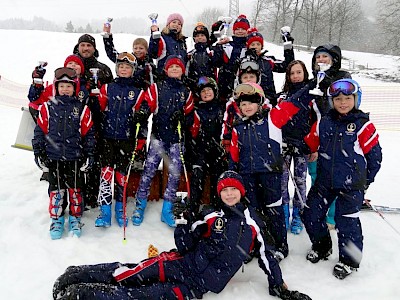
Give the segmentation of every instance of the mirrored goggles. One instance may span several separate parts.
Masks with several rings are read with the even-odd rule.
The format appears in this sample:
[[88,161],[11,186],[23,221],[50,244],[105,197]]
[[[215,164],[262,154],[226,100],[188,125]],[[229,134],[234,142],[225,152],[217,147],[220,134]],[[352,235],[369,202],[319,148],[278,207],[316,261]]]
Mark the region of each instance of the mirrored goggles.
[[123,53],[118,54],[117,58],[117,62],[121,62],[120,63],[124,62],[132,65],[136,64],[136,57],[130,53],[126,52],[121,52]]
[[240,69],[242,70],[246,70],[250,68],[251,70],[258,71],[259,69],[259,64],[254,61],[249,60],[247,61],[243,61],[240,65]]
[[73,81],[74,80],[77,78],[77,75],[75,70],[67,67],[61,67],[55,70],[55,79],[58,80],[64,79],[67,78]]
[[240,84],[236,86],[233,93],[234,94],[234,98],[238,98],[242,95],[251,95],[258,94],[263,97],[265,96],[264,93],[264,91],[260,88],[254,85],[248,84]]
[[351,82],[347,81],[337,81],[333,83],[332,83],[329,88],[328,91],[328,96],[335,97],[339,95],[341,93],[345,95],[349,95],[356,94],[358,91],[358,87]]

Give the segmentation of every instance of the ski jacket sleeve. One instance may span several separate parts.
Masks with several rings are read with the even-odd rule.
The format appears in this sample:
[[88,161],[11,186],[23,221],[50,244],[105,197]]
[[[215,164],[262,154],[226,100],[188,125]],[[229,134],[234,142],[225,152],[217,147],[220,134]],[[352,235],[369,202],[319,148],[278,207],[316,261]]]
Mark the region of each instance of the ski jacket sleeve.
[[319,137],[319,129],[318,131],[319,125],[319,120],[312,125],[310,132],[304,139],[309,148],[312,153],[317,152],[319,147],[320,142]]
[[28,95],[29,101],[30,99],[30,104],[29,106],[37,110],[38,110],[40,105],[48,101],[52,98],[54,94],[53,89],[53,84],[50,85],[44,88],[36,88],[35,86],[32,90],[32,85]]
[[226,104],[225,113],[224,111],[222,129],[221,135],[221,139],[230,140],[231,138],[232,132],[232,128],[235,117],[235,115],[240,116],[241,114],[239,109],[236,103],[232,97]]
[[371,121],[367,121],[364,125],[357,133],[358,140],[361,148],[367,161],[367,185],[373,182],[376,175],[380,169],[382,160],[382,151],[381,147],[379,143],[379,136],[374,125]]
[[99,105],[100,105],[100,109],[103,113],[106,109],[108,104],[108,99],[107,90],[108,86],[109,85],[105,84],[101,86],[100,93],[98,97]]
[[238,134],[236,129],[233,129],[232,131],[232,135],[230,148],[229,155],[229,170],[233,170],[236,171],[238,167],[239,159],[239,151]]
[[174,234],[175,244],[180,254],[183,255],[195,249],[201,238],[208,230],[208,225],[206,221],[202,220],[201,221],[197,221],[192,224],[188,223],[189,224],[180,224],[175,228]]
[[144,100],[146,101],[149,108],[149,112],[152,113],[153,113],[157,112],[158,106],[158,90],[156,82],[150,85],[150,86],[146,92],[144,98],[145,96]]
[[37,120],[37,124],[34,131],[34,137],[32,141],[32,145],[34,153],[35,154],[39,154],[45,152],[45,135],[47,135],[49,130],[49,115],[48,110],[47,103],[44,103],[44,104],[40,106],[39,115]]
[[166,43],[163,37],[163,34],[161,34],[161,37],[156,39],[153,38],[151,34],[150,36],[149,47],[148,52],[150,57],[154,59],[160,59],[166,56]]
[[115,63],[117,58],[118,52],[114,46],[112,33],[107,37],[103,37],[103,39],[105,50],[106,53],[108,58],[113,62]]

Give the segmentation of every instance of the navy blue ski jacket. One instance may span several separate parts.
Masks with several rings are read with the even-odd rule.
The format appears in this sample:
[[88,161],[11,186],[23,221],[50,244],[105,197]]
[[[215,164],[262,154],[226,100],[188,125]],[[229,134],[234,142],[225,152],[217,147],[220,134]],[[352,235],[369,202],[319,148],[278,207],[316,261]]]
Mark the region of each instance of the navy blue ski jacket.
[[327,115],[322,118],[320,122],[316,122],[313,126],[310,133],[305,139],[312,152],[318,151],[317,172],[317,182],[326,187],[334,189],[357,190],[364,190],[374,179],[381,166],[382,158],[382,153],[379,141],[379,136],[373,124],[369,119],[369,115],[359,110],[354,110],[345,116],[341,116],[332,108]]
[[95,144],[94,130],[93,125],[92,116],[89,108],[78,100],[75,96],[56,96],[53,100],[43,103],[39,108],[39,116],[37,120],[37,125],[34,132],[34,138],[32,142],[34,153],[39,154],[46,152],[48,158],[52,160],[73,161],[82,159],[87,155],[93,155]]

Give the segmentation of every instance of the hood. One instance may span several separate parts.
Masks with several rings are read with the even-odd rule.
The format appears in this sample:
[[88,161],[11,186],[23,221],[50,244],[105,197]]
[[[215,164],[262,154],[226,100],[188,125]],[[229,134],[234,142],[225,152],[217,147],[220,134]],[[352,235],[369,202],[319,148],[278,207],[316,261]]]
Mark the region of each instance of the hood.
[[339,70],[341,67],[341,58],[342,60],[341,50],[339,46],[334,45],[330,44],[325,44],[327,45],[318,46],[315,50],[312,59],[312,70],[315,71],[315,57],[317,53],[323,51],[328,53],[332,56],[333,62],[333,64],[331,68],[335,70]]

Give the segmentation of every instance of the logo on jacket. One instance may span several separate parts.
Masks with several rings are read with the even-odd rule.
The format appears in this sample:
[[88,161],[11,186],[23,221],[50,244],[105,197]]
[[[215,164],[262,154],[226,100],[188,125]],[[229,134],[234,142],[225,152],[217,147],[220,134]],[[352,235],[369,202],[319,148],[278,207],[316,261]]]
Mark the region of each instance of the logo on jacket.
[[78,107],[74,107],[72,113],[74,118],[79,118],[80,116],[79,112],[79,108]]
[[78,96],[79,101],[81,101],[82,102],[83,98],[84,100],[85,94],[83,91],[79,91]]
[[133,100],[135,96],[135,92],[133,91],[129,91],[128,95],[128,99],[131,100]]
[[217,218],[214,224],[216,230],[214,231],[218,232],[222,232],[224,228],[224,220],[221,218]]
[[354,123],[350,123],[348,124],[347,125],[347,129],[346,134],[353,134],[355,132],[356,128],[356,124]]

